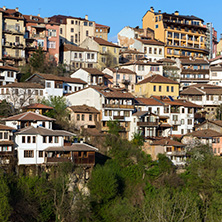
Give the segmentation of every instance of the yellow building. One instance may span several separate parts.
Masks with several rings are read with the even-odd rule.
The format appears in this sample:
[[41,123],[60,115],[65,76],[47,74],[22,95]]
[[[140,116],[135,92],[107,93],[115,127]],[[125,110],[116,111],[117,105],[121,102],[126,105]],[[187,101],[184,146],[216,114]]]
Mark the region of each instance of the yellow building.
[[167,78],[160,75],[155,74],[143,80],[136,84],[135,89],[135,95],[139,97],[144,97],[148,98],[152,96],[170,96],[175,98],[179,96],[179,83],[170,79]]
[[98,55],[98,60],[97,69],[103,70],[104,68],[109,67],[115,67],[119,65],[119,51],[121,47],[111,42],[107,41],[102,38],[92,37],[88,37],[80,46],[84,48],[85,48],[99,52]]
[[152,6],[146,13],[143,17],[142,22],[143,20],[143,28],[150,28],[154,30],[155,34],[155,38],[165,43],[165,57],[171,58],[172,57],[189,56],[198,57],[202,57],[208,55],[209,53],[205,45],[206,39],[206,33],[207,29],[203,24],[204,21],[201,19],[192,15],[190,16],[179,15],[179,11],[174,11],[176,12],[171,14],[165,13],[160,12],[162,11],[155,12]]
[[0,55],[1,53],[1,57],[5,62],[5,63],[13,65],[23,65],[25,62],[25,37],[24,39],[25,31],[24,18],[20,12],[19,13],[18,8],[14,9],[8,9],[5,7],[1,8],[0,9],[0,20],[2,25],[1,28],[0,32],[2,36],[0,36],[1,40],[2,40],[0,44],[2,44],[0,48],[1,48]]

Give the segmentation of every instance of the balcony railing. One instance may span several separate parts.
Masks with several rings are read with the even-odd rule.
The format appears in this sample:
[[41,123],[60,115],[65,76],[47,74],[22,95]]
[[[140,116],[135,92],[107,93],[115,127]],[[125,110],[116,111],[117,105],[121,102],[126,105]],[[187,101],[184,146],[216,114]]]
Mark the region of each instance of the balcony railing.
[[71,159],[70,159],[63,157],[47,157],[45,162],[49,163],[53,163],[66,162],[71,162]]
[[124,120],[125,117],[123,116],[113,116],[113,119],[117,120],[115,119],[120,120]]
[[186,151],[173,151],[171,152],[167,152],[167,155],[174,156],[185,156],[186,155]]
[[113,104],[103,104],[103,108],[113,108],[128,109],[134,109],[134,106],[132,105],[127,105]]
[[158,122],[137,122],[137,126],[144,127],[154,126],[158,126]]

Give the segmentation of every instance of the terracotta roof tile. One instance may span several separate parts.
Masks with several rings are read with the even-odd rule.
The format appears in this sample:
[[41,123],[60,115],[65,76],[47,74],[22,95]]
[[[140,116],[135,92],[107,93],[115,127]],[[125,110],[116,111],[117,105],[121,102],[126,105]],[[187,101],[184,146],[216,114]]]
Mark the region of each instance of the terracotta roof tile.
[[122,48],[121,47],[111,42],[107,41],[104,39],[96,37],[92,37],[94,41],[95,41],[100,45],[109,46],[118,48]]
[[160,102],[159,102],[156,100],[152,98],[136,98],[136,101],[140,104],[138,105],[143,105],[158,106],[162,106],[164,105]]
[[167,63],[171,63],[175,64],[177,62],[173,60],[168,58],[164,58],[157,61],[158,62],[165,63],[163,62]]
[[79,68],[82,69],[89,73],[89,74],[96,75],[104,75],[104,73],[99,70],[95,68]]
[[166,83],[175,84],[179,84],[179,83],[163,76],[156,74],[153,75],[143,80],[136,84],[138,85],[148,83]]
[[30,112],[26,112],[12,116],[2,119],[4,121],[13,121],[17,120],[18,121],[26,121],[30,120],[33,121],[54,121],[55,119],[44,116],[43,115],[39,114],[29,111]]
[[126,49],[127,50],[122,50],[121,49],[120,54],[128,53],[129,54],[140,54],[144,55],[145,53],[144,52],[140,52],[136,50]]
[[191,136],[199,138],[207,138],[218,137],[222,137],[222,134],[216,131],[209,129],[205,129],[207,130],[202,130],[194,131],[191,133],[189,133],[183,136]]
[[0,66],[0,70],[6,70],[19,71],[19,69],[11,66]]
[[26,106],[22,108],[31,109],[53,109],[53,107],[49,106],[39,103],[34,103],[36,104],[31,104],[27,106]]
[[85,105],[71,106],[69,107],[72,111],[80,113],[99,113],[99,112],[96,108],[88,106],[84,104]]
[[35,88],[41,89],[45,88],[41,85],[36,83],[26,82],[17,82],[13,83],[10,83],[6,85],[2,86],[0,86],[0,88],[32,88],[36,89]]
[[178,147],[182,146],[186,146],[185,145],[177,141],[166,138],[164,139],[162,139],[154,141],[151,145],[155,145],[170,146],[180,146]]
[[78,46],[69,44],[65,44],[64,47],[64,51],[71,51],[86,52],[96,52],[96,51],[83,48],[82,48]]
[[136,39],[139,41],[143,43],[143,44],[150,45],[154,45],[163,46],[166,44],[164,43],[154,39]]
[[60,77],[58,78],[64,82],[71,83],[76,83],[85,85],[88,84],[84,81],[78,78],[63,77]]
[[0,130],[15,130],[16,128],[11,127],[1,124],[0,125]]
[[186,64],[207,64],[208,66],[209,62],[209,61],[202,59],[191,60],[189,59],[180,59],[181,63],[181,64],[185,65]]
[[114,73],[119,72],[117,73],[130,74],[135,74],[137,73],[132,71],[132,70],[125,68],[118,68],[118,71],[117,69],[108,67],[107,69],[109,69]]
[[181,75],[182,74],[209,74],[209,69],[200,69],[196,70],[190,69],[182,69]]

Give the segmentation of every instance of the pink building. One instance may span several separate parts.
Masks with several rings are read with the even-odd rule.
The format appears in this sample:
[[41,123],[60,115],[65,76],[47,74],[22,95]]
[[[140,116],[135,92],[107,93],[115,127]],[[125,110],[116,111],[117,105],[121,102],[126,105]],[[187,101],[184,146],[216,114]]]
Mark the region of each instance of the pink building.
[[51,60],[55,60],[58,64],[59,60],[59,24],[55,22],[51,21],[47,18],[41,18],[40,16],[24,15],[23,15],[25,19],[26,32],[25,36],[26,40],[26,57],[27,61],[28,59],[33,52],[39,47],[40,45],[47,54]]

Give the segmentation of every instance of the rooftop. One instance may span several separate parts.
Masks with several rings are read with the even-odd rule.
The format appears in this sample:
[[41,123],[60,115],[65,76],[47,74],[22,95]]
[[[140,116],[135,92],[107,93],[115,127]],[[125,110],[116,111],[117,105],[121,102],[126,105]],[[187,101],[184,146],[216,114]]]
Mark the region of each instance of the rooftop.
[[179,83],[175,81],[160,75],[156,74],[155,74],[151,76],[146,78],[138,83],[136,84],[138,85],[148,83],[164,83],[168,84],[166,83],[173,84],[177,84]]

